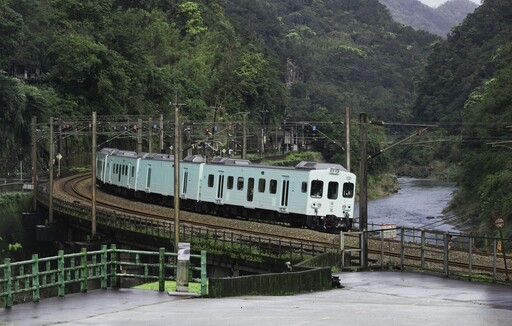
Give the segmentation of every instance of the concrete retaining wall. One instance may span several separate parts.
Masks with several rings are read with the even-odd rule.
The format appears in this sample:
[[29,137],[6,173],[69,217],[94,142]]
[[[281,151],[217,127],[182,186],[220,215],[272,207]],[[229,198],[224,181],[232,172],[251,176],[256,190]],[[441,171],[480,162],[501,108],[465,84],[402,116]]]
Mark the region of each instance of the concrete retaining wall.
[[222,297],[252,295],[287,295],[306,292],[326,290],[332,288],[331,267],[317,268],[308,268],[294,267],[292,272],[246,276],[229,278],[210,278],[209,281],[208,293],[209,297]]

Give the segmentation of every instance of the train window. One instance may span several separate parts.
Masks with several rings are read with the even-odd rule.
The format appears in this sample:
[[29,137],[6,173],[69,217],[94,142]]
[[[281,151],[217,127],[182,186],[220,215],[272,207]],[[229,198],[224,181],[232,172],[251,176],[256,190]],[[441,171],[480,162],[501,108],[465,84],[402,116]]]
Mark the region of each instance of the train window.
[[313,180],[311,184],[311,189],[310,196],[314,198],[321,198],[323,194],[323,181],[319,180]]
[[131,177],[134,178],[135,174],[135,168],[133,165],[131,168]]
[[233,189],[234,181],[234,177],[232,176],[228,176],[227,183],[227,189]]
[[301,189],[302,193],[307,193],[307,182],[302,182],[302,184]]
[[342,193],[343,197],[348,198],[352,198],[354,195],[354,184],[352,183],[344,183],[343,186],[343,191]]
[[273,179],[271,181],[270,179],[269,192],[272,194],[276,194],[277,192],[277,180]]
[[237,182],[237,190],[242,190],[244,186],[244,178],[242,177],[238,177]]
[[253,201],[254,183],[254,178],[249,178],[248,180],[247,197],[247,201],[253,202],[251,201]]
[[185,194],[187,193],[188,179],[188,171],[185,171],[184,174],[183,180],[183,184],[182,193]]
[[209,174],[208,177],[208,187],[213,187],[214,183],[214,176],[213,174]]
[[266,182],[266,180],[262,178],[260,178],[258,182],[258,191],[261,193],[265,192]]
[[146,188],[148,188],[149,190],[151,183],[151,167],[148,167],[147,176],[146,184]]
[[328,191],[327,195],[328,199],[332,199],[334,200],[338,198],[338,190],[339,186],[338,182],[329,182],[328,185]]

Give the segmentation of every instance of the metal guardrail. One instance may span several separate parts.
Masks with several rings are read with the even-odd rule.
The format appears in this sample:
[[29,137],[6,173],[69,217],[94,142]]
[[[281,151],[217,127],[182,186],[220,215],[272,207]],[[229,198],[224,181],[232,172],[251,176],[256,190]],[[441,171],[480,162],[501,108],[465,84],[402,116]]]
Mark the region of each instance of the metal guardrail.
[[[475,279],[486,278],[496,282],[511,282],[509,269],[512,262],[512,257],[510,253],[512,249],[512,239],[458,234],[453,234],[448,232],[414,228],[398,227],[397,228],[366,231],[368,254],[367,267],[373,269],[387,269],[416,270],[440,273],[448,277],[455,276],[471,280]],[[342,241],[347,242],[350,237],[352,249],[345,249],[343,253],[355,254],[358,259],[355,264],[350,260],[343,260],[346,268],[361,268],[361,264],[364,245],[363,236],[359,233],[351,233],[342,235]]]
[[[234,251],[247,257],[251,256],[258,260],[264,257],[269,257],[297,262],[316,255],[337,250],[336,246],[330,245],[315,244],[307,241],[291,240],[282,240],[270,237],[246,235],[239,233],[223,230],[191,225],[182,224],[180,226],[180,240],[193,243],[194,247],[200,249]],[[102,226],[149,235],[155,237],[172,240],[174,233],[174,223],[168,220],[159,220],[128,215],[97,209],[97,223]],[[76,217],[87,221],[91,221],[91,208],[83,204],[54,199],[53,204],[54,209],[64,214]],[[48,205],[47,197],[41,195],[37,198],[41,204]]]
[[[3,301],[4,307],[12,307],[15,295],[31,294],[33,301],[38,302],[41,297],[41,291],[47,289],[61,297],[65,296],[67,286],[79,286],[81,292],[87,292],[90,281],[97,280],[101,288],[105,289],[109,285],[114,288],[119,287],[121,278],[134,278],[146,281],[157,280],[159,284],[159,291],[164,291],[165,280],[175,280],[177,254],[166,252],[162,247],[158,252],[120,249],[113,245],[108,250],[106,245],[96,251],[88,251],[84,248],[80,253],[65,254],[60,249],[57,256],[40,258],[37,254],[33,255],[31,260],[13,262],[7,257],[0,266],[0,297]],[[202,250],[200,255],[189,255],[194,260],[200,259],[199,266],[190,264],[189,273],[200,272],[200,277],[191,279],[201,283],[201,295],[207,295],[206,252]]]

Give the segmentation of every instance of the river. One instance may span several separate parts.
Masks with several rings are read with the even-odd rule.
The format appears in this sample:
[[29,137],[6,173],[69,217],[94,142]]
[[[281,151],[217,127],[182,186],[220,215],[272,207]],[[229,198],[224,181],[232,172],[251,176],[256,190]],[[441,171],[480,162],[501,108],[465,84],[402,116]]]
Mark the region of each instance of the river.
[[[452,215],[442,213],[443,209],[446,208],[453,195],[454,191],[457,189],[454,184],[442,181],[426,179],[404,178],[398,178],[400,190],[396,193],[387,197],[369,201],[368,204],[368,224],[370,229],[380,228],[380,224],[395,224],[398,226],[422,228],[451,232],[461,232],[456,226],[449,224]],[[359,208],[356,204],[355,213],[356,220],[359,220]]]

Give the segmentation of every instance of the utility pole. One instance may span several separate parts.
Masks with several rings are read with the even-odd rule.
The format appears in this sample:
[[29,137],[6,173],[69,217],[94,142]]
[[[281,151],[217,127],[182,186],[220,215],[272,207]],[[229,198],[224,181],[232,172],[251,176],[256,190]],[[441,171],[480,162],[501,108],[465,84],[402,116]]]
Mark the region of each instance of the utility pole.
[[244,159],[246,159],[247,138],[247,117],[248,113],[244,111],[243,116],[243,137],[242,150],[242,154],[241,158]]
[[152,119],[148,119],[148,152],[151,153],[152,151],[152,138],[153,136],[152,131],[153,127],[152,123]]
[[346,107],[346,115],[345,119],[346,133],[346,146],[345,144],[346,152],[346,168],[349,173],[351,169],[350,144],[350,111],[349,107]]
[[138,154],[142,152],[142,119],[139,118],[137,124],[137,150],[136,150]]
[[360,113],[360,178],[359,176],[360,184],[359,202],[360,222],[360,229],[363,233],[362,242],[362,262],[363,268],[367,268],[367,232],[366,234],[368,224],[367,203],[367,134],[367,118],[366,113]]
[[180,145],[180,133],[179,131],[180,127],[179,118],[179,107],[178,103],[175,103],[175,117],[174,140],[174,241],[174,246],[176,253],[178,253],[179,235],[180,209],[179,184],[180,166],[180,154],[181,150]]
[[160,118],[159,125],[160,128],[159,133],[160,151],[161,154],[165,153],[164,152],[164,140],[163,123],[163,114],[160,114]]
[[92,191],[91,216],[91,240],[96,238],[97,227],[96,222],[97,224],[96,211],[96,161],[97,133],[97,129],[96,112],[92,112],[92,149],[91,147],[92,153],[92,160],[91,164],[92,168],[91,187]]
[[31,140],[32,144],[31,145],[32,167],[32,191],[33,195],[32,202],[32,207],[33,211],[37,211],[37,153],[37,118],[33,115],[31,125],[31,135],[32,133]]
[[49,190],[48,188],[49,196],[48,200],[49,218],[49,223],[52,224],[53,222],[53,183],[54,155],[55,157],[54,150],[54,118],[50,116],[50,120],[49,151]]

